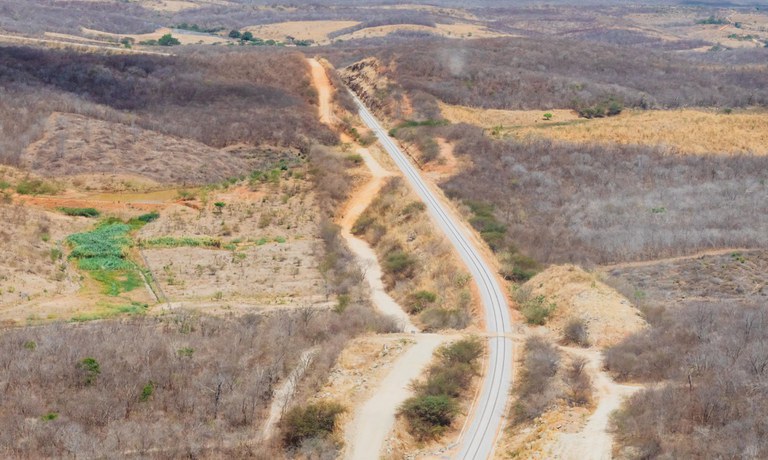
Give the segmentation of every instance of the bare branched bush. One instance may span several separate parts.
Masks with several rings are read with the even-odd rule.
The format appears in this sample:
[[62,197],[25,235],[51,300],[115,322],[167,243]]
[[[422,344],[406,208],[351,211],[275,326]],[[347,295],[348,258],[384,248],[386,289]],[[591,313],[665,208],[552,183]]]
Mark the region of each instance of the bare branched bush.
[[517,396],[516,402],[513,404],[511,417],[517,424],[525,421],[534,419],[543,413],[557,400],[559,393],[554,377],[557,375],[560,364],[560,354],[554,345],[537,336],[532,336],[525,341],[524,358],[516,390]]
[[571,318],[566,324],[563,329],[563,342],[567,344],[575,344],[584,347],[589,347],[589,342],[588,329],[585,321],[580,318]]
[[588,363],[588,359],[581,357],[572,358],[566,369],[564,379],[567,390],[566,397],[570,404],[578,406],[582,406],[590,404],[592,400],[592,388],[591,379],[586,371],[586,367]]
[[53,457],[77,455],[118,457],[140,452],[156,452],[160,458],[184,456],[187,451],[225,454],[245,445],[256,446],[251,440],[265,417],[274,389],[294,367],[303,350],[321,344],[320,351],[301,382],[297,400],[317,391],[316,382],[324,380],[337,355],[350,337],[366,330],[377,330],[378,319],[369,308],[352,305],[344,315],[322,310],[307,318],[300,312],[281,312],[268,317],[250,316],[229,320],[183,314],[118,321],[104,321],[81,324],[58,324],[6,331],[0,338],[0,366],[3,370],[2,393],[0,408],[0,454],[4,457]]
[[[544,140],[520,141],[512,140],[494,141],[477,129],[460,125],[446,128],[457,132],[447,137],[458,140],[455,153],[470,156],[473,166],[442,185],[448,195],[459,199],[494,203],[494,216],[506,226],[505,244],[519,247],[539,262],[558,263],[605,263],[675,256],[717,247],[765,247],[768,243],[768,203],[761,198],[768,188],[760,173],[768,167],[768,156],[668,155],[661,148],[561,143]],[[498,184],[489,189],[485,184]]]
[[768,312],[763,304],[733,306],[728,302],[694,303],[675,309],[667,309],[651,329],[634,335],[606,352],[606,368],[620,379],[659,383],[633,396],[613,420],[613,429],[622,448],[639,456],[666,455],[677,458],[715,457],[742,458],[760,458],[768,455],[768,443],[760,433],[768,398],[763,381],[768,372],[768,320]]

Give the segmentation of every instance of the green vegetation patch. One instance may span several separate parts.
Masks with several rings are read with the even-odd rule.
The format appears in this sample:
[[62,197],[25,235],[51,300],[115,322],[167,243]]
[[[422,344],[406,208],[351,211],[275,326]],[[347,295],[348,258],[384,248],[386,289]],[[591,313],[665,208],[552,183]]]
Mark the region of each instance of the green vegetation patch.
[[85,322],[113,318],[120,315],[142,315],[146,313],[149,307],[149,304],[134,301],[129,304],[109,305],[111,304],[101,305],[97,311],[75,315],[69,320],[72,322]]
[[66,215],[71,216],[85,217],[92,218],[100,216],[101,212],[96,209],[91,207],[85,208],[60,207],[57,209]]
[[57,193],[58,189],[54,185],[39,179],[35,179],[25,178],[16,185],[16,192],[21,195],[51,195]]
[[123,223],[114,223],[107,221],[92,231],[70,235],[67,240],[72,247],[71,258],[78,259],[79,268],[90,271],[97,270],[131,270],[134,266],[126,257],[127,248],[132,244],[127,234],[133,229],[130,225]]
[[431,127],[445,126],[450,124],[450,121],[443,119],[430,119],[422,121],[408,120],[404,121],[399,124],[388,132],[391,137],[397,137],[397,131],[404,128]]
[[503,247],[507,231],[507,227],[497,219],[494,213],[495,208],[493,204],[470,200],[467,200],[466,203],[472,211],[473,215],[470,219],[470,223],[480,234],[493,251],[497,251]]
[[412,385],[415,395],[404,402],[400,409],[400,414],[404,415],[408,421],[409,431],[416,439],[423,441],[438,438],[450,427],[459,411],[459,397],[469,389],[472,379],[478,372],[477,361],[483,352],[483,345],[478,338],[468,338],[441,348],[438,352],[438,361],[429,367],[426,381]]
[[145,248],[166,248],[189,247],[218,248],[222,248],[222,242],[218,239],[207,237],[177,237],[165,236],[141,241],[140,245]]
[[339,403],[332,401],[320,401],[301,407],[296,407],[292,409],[285,415],[284,419],[283,438],[286,445],[292,447],[298,447],[306,440],[316,438],[322,439],[327,438],[334,432],[337,416],[344,412],[345,408]]

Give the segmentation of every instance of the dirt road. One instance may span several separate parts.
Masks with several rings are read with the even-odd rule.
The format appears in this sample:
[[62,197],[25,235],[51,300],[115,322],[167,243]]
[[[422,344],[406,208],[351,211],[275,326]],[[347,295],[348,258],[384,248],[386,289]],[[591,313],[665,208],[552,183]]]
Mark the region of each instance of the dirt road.
[[448,340],[447,336],[428,334],[419,334],[413,336],[416,343],[396,361],[392,364],[392,370],[382,381],[376,389],[373,396],[355,412],[353,420],[347,424],[345,432],[345,444],[347,448],[344,458],[348,460],[368,460],[380,458],[382,447],[395,422],[395,416],[396,410],[412,393],[408,387],[411,381],[419,377],[430,362],[436,348]]
[[597,408],[581,431],[574,433],[562,433],[546,453],[546,458],[565,460],[612,460],[612,439],[607,430],[610,414],[615,410],[619,408],[623,400],[641,388],[639,387],[618,384],[612,380],[608,374],[602,370],[603,365],[601,352],[597,350],[589,350],[567,347],[562,348],[572,354],[583,357],[589,360],[587,369],[593,380],[594,395],[598,402]]
[[366,242],[351,233],[352,226],[377,195],[388,177],[394,175],[385,170],[371,155],[367,149],[358,149],[357,153],[362,157],[371,173],[372,177],[367,183],[354,192],[353,196],[347,204],[341,222],[341,234],[363,270],[364,276],[371,290],[372,301],[377,309],[387,316],[394,316],[405,332],[418,332],[418,328],[413,324],[409,316],[402,308],[386,291],[382,278],[382,270],[375,252]]
[[[352,227],[358,218],[371,203],[385,183],[386,179],[395,175],[381,166],[372,156],[367,149],[361,148],[356,151],[363,159],[372,176],[370,180],[353,192],[352,197],[345,206],[340,223],[341,234],[360,265],[370,289],[374,306],[385,315],[394,317],[404,332],[418,332],[418,328],[413,324],[409,316],[402,308],[386,291],[382,278],[382,270],[375,252],[365,241],[351,234]],[[314,59],[309,59],[314,84],[319,96],[319,115],[322,122],[331,125],[332,119],[331,98],[333,89],[322,65]]]
[[309,59],[308,61],[310,65],[314,85],[318,93],[319,112],[320,120],[323,124],[332,125],[333,123],[333,115],[331,102],[332,86],[327,76],[325,68],[315,59]]

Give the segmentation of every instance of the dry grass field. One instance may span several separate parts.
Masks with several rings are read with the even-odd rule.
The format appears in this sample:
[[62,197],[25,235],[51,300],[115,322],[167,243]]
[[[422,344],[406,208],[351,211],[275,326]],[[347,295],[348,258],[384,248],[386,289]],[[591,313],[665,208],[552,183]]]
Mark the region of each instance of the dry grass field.
[[697,154],[749,154],[768,155],[768,113],[763,110],[737,110],[727,114],[720,111],[683,109],[668,111],[626,111],[618,116],[600,119],[561,121],[560,115],[555,112],[552,121],[521,127],[511,127],[508,132],[516,138],[541,137],[579,143],[609,143],[658,146],[668,150],[672,153]]
[[[472,108],[439,103],[442,116],[453,123],[467,123],[486,129],[497,137],[509,136],[519,139],[534,137],[580,143],[595,143],[656,146],[668,149],[672,153],[695,154],[710,154],[715,153],[768,155],[768,112],[762,109],[738,109],[729,111],[684,109],[672,110],[626,110],[617,116],[597,119],[583,119],[573,110],[534,110],[522,111]],[[545,112],[552,115],[550,121],[544,118]]]
[[475,125],[487,129],[498,127],[505,129],[536,126],[545,123],[544,113],[552,113],[552,122],[562,122],[578,120],[578,115],[575,111],[566,109],[544,110],[512,110],[486,109],[453,105],[439,102],[440,113],[443,117],[453,123],[465,123]]
[[258,25],[246,27],[244,30],[250,31],[256,37],[266,40],[286,41],[286,37],[290,36],[298,40],[311,40],[318,43],[327,43],[329,39],[328,34],[342,29],[360,24],[358,21],[291,21],[286,22]]
[[128,38],[133,39],[137,45],[143,41],[156,40],[167,34],[172,33],[173,36],[179,40],[182,45],[195,44],[205,44],[209,45],[216,44],[234,43],[234,41],[228,38],[216,35],[187,33],[182,30],[177,30],[173,31],[169,28],[165,27],[156,30],[150,33],[140,34],[119,34],[86,28],[82,28],[82,33],[87,37],[98,40],[105,41],[117,41],[123,38]]
[[[265,185],[254,191],[242,186],[223,191],[210,191],[202,201],[196,200],[174,205],[166,209],[158,220],[144,227],[137,236],[143,255],[169,301],[190,308],[200,307],[209,312],[237,311],[242,313],[253,309],[296,306],[331,306],[334,300],[318,267],[323,250],[318,227],[319,216],[315,198],[306,179],[285,178],[278,184]],[[215,240],[221,243],[213,247],[185,247],[184,240]]]

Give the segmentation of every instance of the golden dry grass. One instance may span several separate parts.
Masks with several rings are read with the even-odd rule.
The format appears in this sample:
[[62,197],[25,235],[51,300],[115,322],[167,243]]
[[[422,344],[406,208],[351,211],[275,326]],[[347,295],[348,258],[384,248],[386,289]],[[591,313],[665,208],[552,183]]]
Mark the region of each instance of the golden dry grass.
[[[755,109],[735,111],[729,114],[708,110],[695,110],[691,109],[642,111],[636,110],[626,110],[620,116],[591,120],[579,119],[577,113],[571,110],[552,110],[522,111],[482,109],[450,105],[441,103],[440,107],[444,117],[454,123],[467,123],[491,130],[501,125],[503,133],[519,138],[542,137],[573,142],[591,142],[665,146],[675,153],[697,154],[714,153],[728,153],[733,154],[752,153],[760,155],[768,155],[768,111]],[[542,115],[547,112],[554,114],[551,121],[545,121]]]
[[459,38],[487,38],[509,36],[507,35],[493,31],[483,26],[465,23],[457,23],[455,24],[439,24],[435,27],[431,27],[420,25],[407,24],[370,27],[337,37],[337,39],[345,41],[364,38],[383,37],[398,31],[402,31],[425,32],[446,37]]
[[285,41],[287,36],[291,36],[298,40],[312,40],[316,42],[324,42],[328,41],[328,34],[338,30],[357,25],[360,22],[354,21],[345,21],[320,20],[316,21],[294,21],[252,26],[244,28],[252,32],[255,37],[267,40]]
[[730,114],[685,109],[669,111],[627,111],[616,117],[580,121],[572,124],[531,127],[515,130],[514,135],[520,137],[531,135],[540,136],[567,141],[651,145],[667,146],[672,152],[692,154],[717,153],[728,153],[732,154],[749,153],[764,155],[768,154],[768,112],[755,110],[734,112]]
[[453,123],[467,123],[490,129],[497,126],[501,126],[506,128],[524,126],[534,126],[540,124],[547,123],[542,116],[546,113],[553,114],[552,122],[559,122],[570,121],[578,119],[578,114],[571,110],[562,109],[552,110],[506,110],[484,109],[445,104],[441,102],[439,104],[442,115]]

